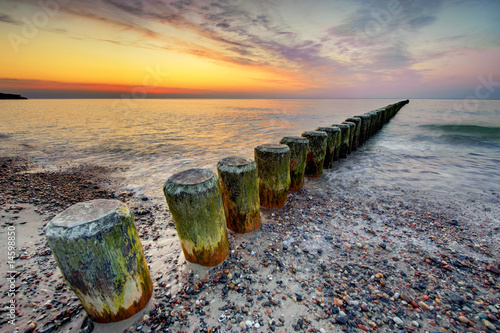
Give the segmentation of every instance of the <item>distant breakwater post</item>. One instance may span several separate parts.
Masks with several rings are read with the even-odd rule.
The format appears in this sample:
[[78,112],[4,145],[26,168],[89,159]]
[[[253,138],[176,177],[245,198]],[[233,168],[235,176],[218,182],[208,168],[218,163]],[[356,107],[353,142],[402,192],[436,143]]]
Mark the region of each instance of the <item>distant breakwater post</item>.
[[347,152],[347,154],[351,154],[354,150],[353,148],[355,135],[356,133],[356,124],[351,122],[350,122],[345,121],[341,123],[349,126],[349,139],[348,137],[349,142]]
[[352,145],[352,151],[356,151],[358,146],[360,145],[361,127],[361,122],[362,122],[361,118],[357,117],[351,117],[349,118],[348,118],[344,121],[347,122],[354,123],[355,125],[354,139]]
[[258,169],[259,185],[259,196],[261,206],[268,209],[275,208],[281,208],[286,204],[288,192],[291,184],[290,171],[290,160],[291,154],[290,149],[287,145],[281,144],[266,144],[255,147],[254,152],[255,161]]
[[341,133],[340,145],[339,150],[338,158],[347,158],[349,147],[350,129],[349,125],[345,124],[333,124],[332,127],[336,127],[340,129]]
[[260,225],[260,213],[259,190],[258,174],[256,164],[253,160],[243,157],[228,157],[218,161],[217,168],[219,176],[227,226],[231,230],[237,233],[248,233],[259,229]]
[[172,175],[166,182],[164,186],[164,192],[168,206],[173,218],[184,255],[187,261],[205,266],[216,266],[225,260],[229,253],[228,234],[227,230],[225,212],[219,179],[215,173],[208,169],[190,169]]
[[127,319],[143,309],[151,298],[153,290],[152,282],[133,216],[127,205],[117,200],[99,199],[75,204],[53,218],[45,228],[45,236],[65,280],[70,288],[74,291],[88,315],[93,321],[101,323],[108,323]]
[[333,162],[336,160],[335,157],[336,154],[340,145],[340,141],[341,133],[340,129],[336,127],[320,127],[315,130],[320,131],[327,133],[327,143],[326,154],[324,160],[324,169],[331,169],[333,166]]
[[281,139],[280,144],[284,144],[288,146],[290,150],[291,154],[290,161],[290,173],[291,181],[289,191],[295,192],[300,190],[303,188],[304,182],[305,171],[307,160],[307,156],[309,149],[309,140],[304,137],[293,136],[289,136]]
[[328,136],[326,132],[320,131],[306,131],[301,135],[309,140],[309,149],[307,159],[305,175],[312,178],[319,178],[322,176],[326,153],[327,151],[327,142]]

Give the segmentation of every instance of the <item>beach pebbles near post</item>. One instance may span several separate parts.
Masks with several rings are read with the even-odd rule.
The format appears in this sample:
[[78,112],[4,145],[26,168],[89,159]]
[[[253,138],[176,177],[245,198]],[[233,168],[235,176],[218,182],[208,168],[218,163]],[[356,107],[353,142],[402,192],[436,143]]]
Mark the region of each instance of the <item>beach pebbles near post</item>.
[[91,319],[100,323],[115,322],[129,318],[144,308],[151,296],[153,291],[152,283],[142,247],[134,221],[134,217],[127,205],[117,200],[99,199],[75,204],[53,218],[45,228],[45,236],[60,269],[68,284],[78,297],[85,310]]
[[227,231],[223,201],[218,176],[209,169],[190,169],[171,176],[164,185],[164,192],[168,206],[172,215],[184,254],[187,261],[205,266],[216,266],[225,260],[229,253],[228,235]]

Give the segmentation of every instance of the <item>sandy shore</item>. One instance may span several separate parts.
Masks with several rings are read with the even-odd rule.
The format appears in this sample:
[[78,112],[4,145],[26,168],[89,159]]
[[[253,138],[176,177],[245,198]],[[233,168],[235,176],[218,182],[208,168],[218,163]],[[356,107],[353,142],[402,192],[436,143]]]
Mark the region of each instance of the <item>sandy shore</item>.
[[[46,172],[25,160],[16,158],[0,158],[0,186],[1,266],[2,314],[0,332],[193,332],[365,332],[500,332],[500,194],[491,192],[444,195],[367,184],[354,179],[333,179],[333,172],[318,180],[308,180],[304,190],[290,195],[286,207],[277,211],[262,211],[263,223],[260,230],[246,235],[230,234],[231,255],[221,266],[209,269],[185,262],[178,242],[174,225],[164,202],[114,189],[116,170],[100,167],[84,166],[74,169]],[[155,286],[154,296],[145,309],[127,321],[105,325],[89,323],[78,301],[63,281],[43,235],[43,228],[54,215],[75,203],[96,198],[117,198],[127,203],[133,209]],[[16,288],[14,325],[9,323],[10,301],[8,278],[14,278]],[[8,259],[7,232],[15,227],[17,257]],[[14,269],[9,268],[9,261],[15,262]]]

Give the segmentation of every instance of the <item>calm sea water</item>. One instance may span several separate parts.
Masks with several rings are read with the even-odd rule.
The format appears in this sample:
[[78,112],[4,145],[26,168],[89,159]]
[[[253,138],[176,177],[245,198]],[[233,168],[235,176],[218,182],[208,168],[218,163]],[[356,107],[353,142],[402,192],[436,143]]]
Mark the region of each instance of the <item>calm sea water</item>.
[[[101,165],[125,166],[123,188],[158,198],[162,197],[162,185],[171,174],[190,168],[199,167],[215,169],[216,163],[222,158],[233,155],[253,157],[253,148],[259,144],[277,142],[285,135],[300,135],[303,131],[340,122],[348,118],[398,101],[379,99],[340,100],[175,100],[136,100],[127,102],[112,100],[50,100],[0,101],[0,155],[29,157],[48,168],[64,167],[87,163]],[[350,178],[373,184],[402,187],[446,193],[461,192],[500,192],[500,101],[478,101],[473,110],[465,111],[460,100],[412,100],[385,127],[359,150],[340,162],[326,175],[329,179]]]

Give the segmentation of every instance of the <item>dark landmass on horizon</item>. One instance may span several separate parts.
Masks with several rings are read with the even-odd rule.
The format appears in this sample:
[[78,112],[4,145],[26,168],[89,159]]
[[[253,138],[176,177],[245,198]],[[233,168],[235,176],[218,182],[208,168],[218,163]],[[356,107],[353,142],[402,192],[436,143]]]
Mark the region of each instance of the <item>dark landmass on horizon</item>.
[[26,100],[29,99],[25,97],[17,94],[10,94],[0,93],[0,100]]

